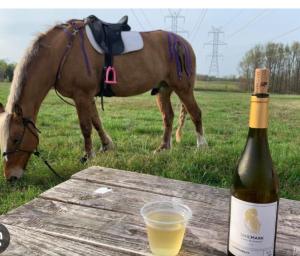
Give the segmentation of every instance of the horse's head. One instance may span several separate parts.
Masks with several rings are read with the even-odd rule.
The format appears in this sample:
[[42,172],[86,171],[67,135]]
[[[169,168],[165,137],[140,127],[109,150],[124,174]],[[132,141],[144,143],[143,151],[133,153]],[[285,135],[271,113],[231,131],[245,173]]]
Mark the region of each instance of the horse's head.
[[0,136],[1,150],[4,161],[4,175],[6,179],[10,181],[18,179],[22,176],[30,156],[36,149],[39,141],[38,136],[37,130],[32,120],[24,117],[23,116],[22,108],[16,104],[13,108],[12,113],[6,113],[3,106],[0,102]]

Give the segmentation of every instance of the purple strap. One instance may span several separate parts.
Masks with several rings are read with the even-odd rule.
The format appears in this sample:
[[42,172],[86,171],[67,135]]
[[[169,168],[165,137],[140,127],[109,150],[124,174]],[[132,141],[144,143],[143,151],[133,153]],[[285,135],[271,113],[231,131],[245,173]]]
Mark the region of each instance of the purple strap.
[[175,41],[174,46],[175,58],[177,70],[177,74],[178,74],[180,81],[182,78],[182,69],[181,69],[182,67],[180,61],[180,56],[176,49],[177,45],[181,45],[180,44],[178,40],[176,40],[176,37],[174,37],[175,40],[173,41]]
[[182,46],[184,50],[185,58],[185,63],[184,63],[187,76],[190,77],[192,73],[192,67],[190,50],[187,44],[179,38],[176,34],[168,32],[168,41],[169,55],[171,62],[174,58],[176,63],[176,68],[177,74],[180,80],[182,79],[182,72],[183,72],[181,63],[180,62],[180,56],[176,48],[178,46]]
[[63,28],[63,30],[67,36],[70,43],[71,39],[72,41],[72,36],[73,36],[71,32],[66,28]]
[[84,35],[82,30],[81,28],[79,32],[81,41],[81,47],[84,58],[85,63],[87,71],[89,76],[91,76],[91,70],[88,57],[85,47],[84,42]]
[[84,26],[80,28],[78,28],[75,22],[71,22],[72,27],[76,30],[74,31],[78,31],[80,36],[80,40],[81,48],[83,55],[88,75],[91,76],[91,70],[88,57],[85,47],[84,42],[84,35],[82,30],[84,27]]
[[72,46],[73,40],[73,35],[68,29],[64,28],[63,29],[68,38],[68,43],[65,49],[61,59],[59,65],[56,76],[55,85],[59,79],[60,81],[61,75],[62,68],[66,60],[68,53],[70,50]]
[[[78,27],[74,19],[65,24],[58,25],[55,27],[59,28],[62,28],[68,39],[68,42],[66,46],[63,54],[60,60],[54,84],[55,87],[57,85],[58,81],[61,77],[62,70],[65,62],[72,47],[75,36],[79,31],[80,36],[80,40],[81,48],[84,58],[86,68],[89,76],[91,75],[91,70],[87,53],[86,52],[84,42],[84,35],[82,30],[84,27],[84,23],[83,26]],[[69,26],[67,25],[71,25],[73,29],[73,31],[71,31],[65,26]]]

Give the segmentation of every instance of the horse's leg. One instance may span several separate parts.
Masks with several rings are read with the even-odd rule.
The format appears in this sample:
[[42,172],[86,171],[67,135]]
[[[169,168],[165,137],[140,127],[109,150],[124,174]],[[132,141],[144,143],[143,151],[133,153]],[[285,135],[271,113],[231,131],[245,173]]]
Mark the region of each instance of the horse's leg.
[[202,123],[202,115],[201,110],[198,105],[194,96],[193,89],[191,86],[189,89],[185,90],[177,90],[175,91],[177,95],[178,95],[185,107],[188,113],[189,113],[194,124],[196,129],[197,141],[197,146],[198,148],[207,146],[207,143],[204,134]]
[[84,143],[86,155],[81,158],[81,163],[86,162],[88,158],[90,158],[94,156],[94,154],[92,150],[92,142],[91,138],[92,128],[92,119],[91,112],[93,101],[93,99],[92,99],[87,96],[84,95],[79,97],[74,98],[76,108],[83,137],[84,137]]
[[185,108],[184,104],[181,104],[180,112],[179,117],[178,123],[178,127],[176,131],[176,141],[179,143],[181,140],[182,135],[182,131],[185,121],[185,117],[186,119],[187,112]]
[[105,131],[102,125],[102,123],[99,117],[96,105],[94,100],[92,108],[92,123],[94,127],[96,130],[97,131],[102,143],[102,146],[101,151],[103,152],[114,148],[113,142],[112,141],[110,137]]
[[170,98],[172,91],[169,87],[162,87],[156,97],[157,104],[162,114],[162,117],[164,125],[164,131],[162,143],[156,151],[157,152],[166,149],[170,149],[171,147],[172,126],[173,125],[174,113],[172,107]]

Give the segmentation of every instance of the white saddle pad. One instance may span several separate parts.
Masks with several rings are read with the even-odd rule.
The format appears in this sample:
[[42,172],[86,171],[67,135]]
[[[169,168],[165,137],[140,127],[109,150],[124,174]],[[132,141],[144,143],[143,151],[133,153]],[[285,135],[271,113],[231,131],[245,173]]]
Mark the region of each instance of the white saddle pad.
[[[124,43],[124,51],[122,54],[128,53],[130,52],[137,51],[143,49],[144,44],[143,41],[142,37],[140,33],[135,31],[124,31],[120,33]],[[88,39],[91,44],[95,50],[101,54],[103,54],[103,51],[97,43],[95,39],[89,26],[87,25],[86,24],[85,28]]]

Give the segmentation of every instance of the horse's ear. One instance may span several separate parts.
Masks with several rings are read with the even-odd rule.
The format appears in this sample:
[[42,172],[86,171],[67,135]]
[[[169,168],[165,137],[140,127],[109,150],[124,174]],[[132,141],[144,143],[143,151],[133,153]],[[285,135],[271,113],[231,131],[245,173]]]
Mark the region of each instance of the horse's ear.
[[13,108],[13,114],[14,116],[22,118],[23,116],[23,112],[21,106],[17,104],[15,104]]
[[4,107],[2,103],[0,103],[0,113],[6,112],[5,111]]

